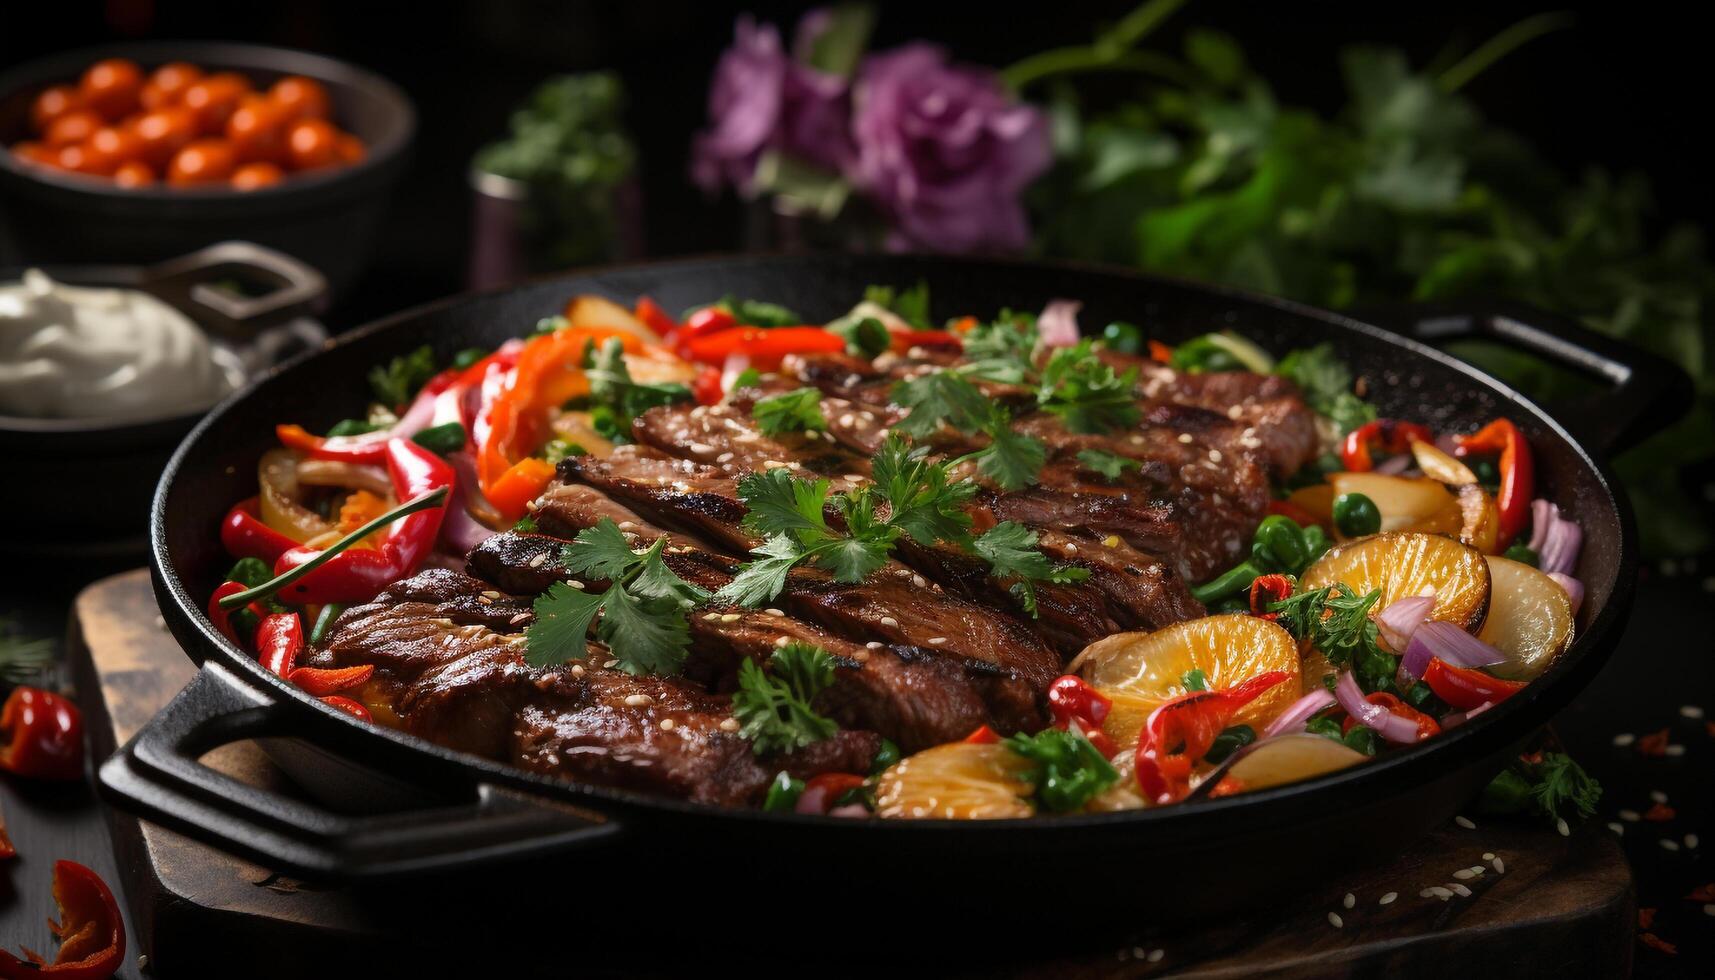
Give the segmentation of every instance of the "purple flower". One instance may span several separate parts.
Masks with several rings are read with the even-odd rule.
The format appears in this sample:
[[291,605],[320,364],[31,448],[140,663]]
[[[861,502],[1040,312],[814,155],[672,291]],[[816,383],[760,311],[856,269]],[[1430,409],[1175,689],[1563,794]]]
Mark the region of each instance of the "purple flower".
[[851,145],[849,87],[845,79],[819,72],[787,57],[777,28],[741,15],[735,26],[735,40],[717,64],[709,98],[710,128],[697,135],[693,148],[692,179],[711,193],[728,184],[748,194],[759,157],[774,148],[801,160],[839,171],[854,157]]
[[892,218],[903,245],[953,252],[1023,248],[1029,241],[1029,230],[1019,195],[1052,162],[1047,116],[1010,98],[990,71],[950,65],[943,50],[920,42],[865,59],[855,88],[853,130],[859,153],[851,172],[857,185]]

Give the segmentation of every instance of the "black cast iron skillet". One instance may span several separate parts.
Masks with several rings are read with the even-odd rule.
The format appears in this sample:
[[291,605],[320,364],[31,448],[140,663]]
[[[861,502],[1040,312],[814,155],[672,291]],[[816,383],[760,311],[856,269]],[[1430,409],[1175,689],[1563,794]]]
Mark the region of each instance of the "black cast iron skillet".
[[[847,899],[920,903],[945,893],[970,906],[1010,905],[1056,882],[1119,883],[1131,915],[1180,915],[1222,908],[1304,884],[1345,860],[1373,860],[1394,852],[1467,803],[1507,755],[1579,692],[1613,649],[1630,601],[1637,548],[1631,518],[1603,455],[1669,418],[1689,397],[1685,379],[1671,366],[1568,323],[1502,309],[1428,312],[1409,326],[1423,340],[1480,336],[1529,351],[1605,383],[1588,404],[1579,438],[1503,384],[1418,341],[1329,312],[1209,286],[1074,266],[919,258],[827,256],[698,260],[600,271],[436,303],[377,323],[258,381],[220,406],[188,437],[162,477],[153,512],[154,581],[165,621],[202,671],[170,705],[99,770],[105,796],[123,808],[276,868],[317,876],[372,880],[411,872],[486,869],[515,881],[562,873],[587,884],[593,874],[651,866],[733,897],[744,882],[813,880]],[[1139,812],[994,822],[848,821],[713,808],[540,777],[348,718],[287,685],[218,637],[201,610],[230,561],[217,542],[216,522],[232,502],[254,493],[256,462],[280,421],[326,426],[362,406],[368,367],[424,342],[442,356],[514,337],[576,293],[595,291],[628,302],[643,293],[676,310],[729,293],[784,302],[817,322],[841,313],[871,283],[907,284],[927,280],[940,312],[1035,309],[1054,296],[1081,299],[1086,329],[1125,318],[1170,341],[1229,327],[1275,352],[1330,341],[1367,381],[1381,413],[1466,431],[1500,413],[1515,419],[1532,441],[1540,484],[1585,528],[1579,572],[1588,589],[1576,640],[1544,676],[1498,707],[1430,742],[1321,779],[1249,794]],[[319,803],[303,802],[240,784],[196,761],[219,743],[255,738]]]

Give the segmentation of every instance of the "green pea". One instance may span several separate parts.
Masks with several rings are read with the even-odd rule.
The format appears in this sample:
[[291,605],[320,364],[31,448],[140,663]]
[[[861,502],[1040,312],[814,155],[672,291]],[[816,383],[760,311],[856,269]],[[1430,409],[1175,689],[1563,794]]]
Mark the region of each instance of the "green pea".
[[805,783],[793,777],[785,771],[780,771],[770,785],[763,806],[764,810],[773,812],[792,811],[805,788]]
[[1128,354],[1140,354],[1144,347],[1144,339],[1141,329],[1132,323],[1116,321],[1107,325],[1102,332],[1102,337],[1109,349]]
[[899,761],[901,754],[897,745],[891,740],[883,738],[881,745],[872,763],[871,774],[879,774]]
[[1349,537],[1356,537],[1378,533],[1381,527],[1381,515],[1374,502],[1366,495],[1359,493],[1345,493],[1335,498],[1332,510],[1335,524],[1341,533]]
[[463,448],[466,441],[466,431],[460,422],[449,422],[444,424],[423,429],[412,436],[412,441],[438,454],[443,456]]
[[1503,557],[1539,568],[1540,558],[1538,553],[1527,545],[1516,542],[1504,551]]

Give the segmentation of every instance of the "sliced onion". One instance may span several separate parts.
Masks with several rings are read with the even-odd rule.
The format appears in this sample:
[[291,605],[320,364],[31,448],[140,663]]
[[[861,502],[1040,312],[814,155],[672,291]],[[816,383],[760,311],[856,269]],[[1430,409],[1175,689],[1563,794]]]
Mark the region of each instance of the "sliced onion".
[[730,393],[739,375],[750,367],[750,360],[748,356],[741,354],[732,354],[727,357],[722,369],[721,386],[722,393]]
[[873,815],[868,808],[858,802],[833,808],[826,814],[831,817],[842,818],[854,818],[863,819],[868,818]]
[[1397,454],[1375,465],[1372,472],[1383,475],[1400,475],[1413,463],[1413,458],[1407,454]]
[[1548,576],[1565,589],[1568,595],[1573,615],[1577,615],[1584,597],[1585,590],[1581,581],[1563,572],[1547,572]]
[[1367,701],[1352,672],[1347,671],[1342,673],[1335,687],[1334,696],[1342,708],[1358,722],[1378,732],[1380,736],[1388,741],[1401,744],[1412,744],[1418,741],[1418,729],[1416,723],[1391,713],[1384,707]]
[[1550,528],[1558,517],[1558,507],[1551,501],[1539,498],[1532,502],[1531,508],[1532,518],[1532,532],[1526,545],[1540,555]]
[[1497,649],[1450,623],[1430,620],[1418,627],[1404,653],[1399,669],[1401,675],[1412,680],[1422,676],[1431,659],[1439,659],[1451,666],[1466,668],[1486,667],[1507,662],[1507,657]]
[[1037,319],[1038,338],[1046,347],[1068,347],[1078,343],[1080,336],[1076,315],[1081,308],[1081,302],[1063,299],[1049,301]]
[[1582,542],[1582,530],[1576,523],[1556,515],[1539,554],[1539,569],[1550,574],[1570,574],[1575,568]]
[[1396,600],[1379,613],[1376,618],[1378,631],[1390,650],[1397,653],[1406,650],[1416,629],[1426,620],[1433,610],[1436,598],[1431,592],[1425,595],[1410,596]]
[[386,470],[379,466],[353,463],[345,461],[306,458],[298,461],[296,467],[297,481],[303,485],[346,488],[354,490],[364,490],[386,499],[393,492]]
[[1295,702],[1266,726],[1257,742],[1280,735],[1293,733],[1303,730],[1308,720],[1320,711],[1337,702],[1334,695],[1325,689],[1320,687]]
[[498,532],[478,521],[472,514],[473,510],[497,520],[498,516],[482,495],[473,489],[477,486],[474,462],[467,452],[456,452],[447,456],[456,473],[454,491],[441,526],[441,539],[449,548],[465,555]]

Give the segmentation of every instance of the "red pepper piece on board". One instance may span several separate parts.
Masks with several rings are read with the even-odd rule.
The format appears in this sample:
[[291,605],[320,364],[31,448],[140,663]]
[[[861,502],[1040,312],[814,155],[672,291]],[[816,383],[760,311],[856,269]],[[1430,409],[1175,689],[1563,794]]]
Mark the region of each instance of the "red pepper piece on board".
[[[284,589],[278,598],[292,604],[324,603],[350,604],[368,601],[388,585],[411,574],[433,548],[447,507],[444,503],[409,515],[389,525],[378,548],[347,548]],[[431,451],[409,440],[396,438],[387,442],[387,466],[397,499],[404,503],[454,483],[457,477],[451,466]],[[282,574],[317,557],[319,550],[301,546],[284,553],[275,564],[275,575]]]
[[1425,669],[1423,679],[1438,698],[1457,709],[1470,710],[1487,703],[1499,703],[1524,688],[1526,683],[1497,678],[1477,669],[1451,666],[1438,658],[1433,658]]
[[338,709],[357,718],[362,721],[369,722],[373,721],[371,713],[365,705],[351,698],[340,695],[331,695],[319,698],[322,702]]
[[861,787],[866,778],[855,773],[821,773],[808,780],[794,807],[795,812],[807,814],[826,814],[835,807],[840,796],[851,790]]
[[1474,454],[1499,454],[1500,483],[1495,503],[1499,512],[1497,549],[1504,550],[1529,520],[1530,501],[1534,492],[1534,466],[1532,453],[1528,443],[1516,425],[1508,419],[1500,418],[1489,423],[1471,435],[1455,437],[1456,455],[1462,457]]
[[1387,452],[1396,454],[1408,451],[1412,441],[1434,442],[1434,433],[1423,425],[1386,418],[1364,424],[1347,435],[1341,447],[1340,457],[1344,469],[1349,472],[1366,472],[1375,468],[1371,449],[1378,447]]
[[23,949],[27,962],[0,948],[0,979],[9,980],[48,977],[58,980],[102,980],[113,975],[124,962],[126,940],[123,919],[112,891],[96,873],[75,861],[58,860],[53,867],[53,894],[59,909],[59,920],[49,920],[50,929],[59,941],[59,949],[51,962],[31,950]]
[[292,672],[297,658],[304,646],[304,636],[300,616],[295,613],[274,613],[266,616],[260,621],[254,637],[258,661],[270,672],[285,679]]
[[1285,671],[1268,671],[1226,690],[1189,692],[1166,702],[1153,711],[1146,722],[1137,748],[1136,769],[1139,785],[1145,797],[1156,803],[1177,802],[1190,792],[1190,775],[1196,763],[1206,755],[1216,738],[1240,708],[1291,676]]
[[301,667],[291,670],[287,676],[288,680],[313,696],[322,697],[365,684],[375,672],[373,663],[355,666],[336,668],[321,668]]
[[253,496],[233,506],[222,521],[220,532],[222,544],[230,555],[236,558],[252,557],[272,564],[286,551],[298,546],[299,542],[282,534],[265,524],[259,517],[259,499]]

